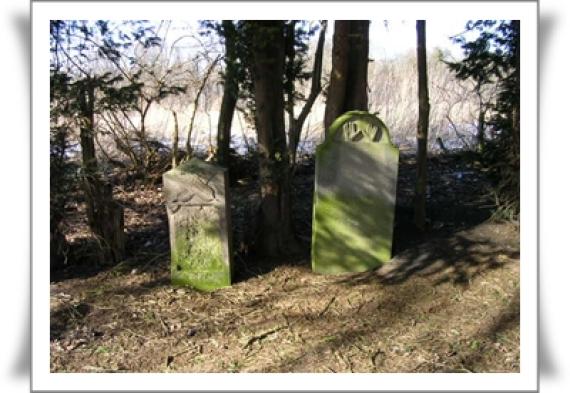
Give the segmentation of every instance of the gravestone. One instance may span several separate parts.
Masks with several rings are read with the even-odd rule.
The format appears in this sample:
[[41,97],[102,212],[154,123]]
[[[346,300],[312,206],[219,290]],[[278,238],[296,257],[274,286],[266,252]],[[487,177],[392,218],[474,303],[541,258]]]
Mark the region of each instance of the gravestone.
[[194,158],[163,174],[163,188],[165,196],[169,226],[171,253],[171,280],[174,285],[192,287],[199,290],[208,291],[231,285],[232,261],[230,230],[230,217],[227,170],[217,165]]
[[378,267],[391,259],[393,230],[399,155],[399,151],[391,142],[388,130],[381,120],[369,113],[360,111],[351,111],[337,118],[329,128],[324,142],[317,147],[311,259],[313,271],[326,274],[367,271]]

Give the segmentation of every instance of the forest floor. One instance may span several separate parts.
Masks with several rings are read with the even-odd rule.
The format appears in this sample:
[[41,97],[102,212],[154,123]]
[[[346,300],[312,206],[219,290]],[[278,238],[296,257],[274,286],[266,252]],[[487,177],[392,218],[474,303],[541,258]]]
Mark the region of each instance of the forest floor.
[[129,258],[116,266],[101,266],[94,262],[94,246],[87,230],[83,204],[70,206],[67,237],[72,245],[69,265],[51,276],[51,372],[519,372],[519,229],[516,224],[490,220],[492,206],[483,170],[471,156],[433,156],[429,162],[430,180],[428,200],[429,230],[422,234],[414,231],[412,201],[415,167],[412,156],[401,156],[392,262],[373,272],[332,276],[319,275],[311,272],[309,253],[314,165],[308,157],[295,173],[295,224],[306,253],[290,260],[262,260],[248,252],[246,226],[254,213],[258,198],[254,179],[242,178],[232,187],[232,218],[234,226],[235,285],[210,293],[201,293],[188,288],[174,288],[169,284],[170,261],[166,212],[160,186],[137,184],[116,188],[115,196],[124,206]]

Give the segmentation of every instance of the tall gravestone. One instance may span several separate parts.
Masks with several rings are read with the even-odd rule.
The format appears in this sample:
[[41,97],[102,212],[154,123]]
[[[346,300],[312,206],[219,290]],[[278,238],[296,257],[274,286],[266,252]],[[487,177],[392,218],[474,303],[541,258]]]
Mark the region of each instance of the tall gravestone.
[[171,253],[171,278],[174,285],[189,286],[199,290],[208,291],[231,285],[232,261],[230,230],[230,217],[227,170],[217,165],[194,158],[163,174],[163,189],[165,195],[169,226]]
[[352,111],[346,113],[335,120],[328,130],[325,141],[317,147],[313,220],[312,245],[311,255],[313,272],[331,274],[367,271],[378,267],[391,259],[399,155],[399,151],[391,142],[388,130],[381,120],[368,112]]

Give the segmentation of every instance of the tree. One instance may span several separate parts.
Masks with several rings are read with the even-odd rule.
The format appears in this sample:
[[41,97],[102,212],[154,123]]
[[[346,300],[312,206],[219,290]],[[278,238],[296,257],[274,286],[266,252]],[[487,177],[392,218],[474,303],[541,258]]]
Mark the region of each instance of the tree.
[[57,268],[66,264],[69,246],[64,234],[63,224],[65,217],[65,209],[74,185],[74,178],[73,173],[76,168],[66,159],[66,154],[69,148],[73,124],[71,118],[70,102],[67,89],[69,76],[54,68],[50,72],[50,268]]
[[[462,80],[471,79],[475,84],[473,89],[477,96],[479,103],[479,108],[476,138],[478,151],[482,152],[485,145],[485,139],[486,117],[487,113],[491,107],[491,103],[486,101],[484,91],[487,86],[496,84],[495,75],[490,71],[489,66],[492,61],[493,53],[489,51],[489,39],[490,37],[469,42],[466,39],[462,34],[452,38],[454,42],[460,44],[466,52],[467,56],[460,62],[443,61],[455,73],[456,77]],[[467,31],[473,30],[476,26],[468,26]],[[483,34],[488,35],[485,31]]]
[[255,123],[258,135],[259,153],[259,177],[261,200],[258,223],[256,247],[262,254],[270,256],[282,255],[297,251],[297,244],[293,230],[291,208],[291,195],[289,176],[289,160],[285,134],[283,80],[284,70],[285,50],[284,21],[246,21],[245,30],[249,39],[248,44],[252,57],[251,72],[253,83],[255,106]]
[[416,20],[417,40],[417,58],[418,80],[418,102],[419,114],[417,128],[417,175],[415,192],[414,213],[414,219],[416,227],[421,230],[425,230],[426,216],[426,199],[427,177],[427,148],[430,106],[429,101],[426,50],[426,41],[425,20]]
[[178,165],[178,159],[179,159],[178,155],[179,133],[179,129],[178,116],[176,111],[172,110],[171,112],[173,116],[174,124],[172,137],[171,160],[171,164],[172,168],[176,168]]
[[338,116],[350,110],[368,110],[368,86],[367,82],[369,41],[369,21],[342,21],[336,20],[333,41],[332,67],[326,104],[324,125],[326,130]]
[[303,125],[322,89],[322,82],[321,84],[324,47],[325,37],[327,26],[327,21],[322,21],[318,40],[315,52],[313,68],[311,74],[311,86],[309,94],[300,112],[298,117],[295,117],[295,103],[297,99],[305,98],[297,92],[295,88],[295,81],[301,77],[301,82],[304,78],[304,69],[306,50],[306,38],[314,32],[310,29],[306,30],[296,28],[298,21],[288,21],[286,31],[286,76],[285,91],[287,99],[286,104],[286,109],[288,116],[288,138],[289,156],[292,168],[295,164],[296,160],[296,155]]
[[224,87],[218,123],[217,142],[217,162],[223,166],[228,166],[229,162],[229,151],[231,136],[231,130],[234,113],[238,98],[239,91],[238,54],[237,40],[239,39],[237,30],[232,20],[223,20],[220,32],[224,38],[225,42],[225,61],[226,67],[224,77]]
[[[129,33],[125,33],[121,27],[126,26],[113,26],[107,21],[72,21],[52,20],[50,24],[51,62],[52,82],[58,83],[53,89],[66,94],[66,111],[55,115],[74,119],[74,125],[78,127],[81,150],[81,183],[86,202],[88,223],[90,228],[99,244],[101,262],[119,261],[124,258],[125,248],[123,208],[113,200],[112,187],[98,167],[95,144],[95,115],[107,110],[130,109],[137,98],[142,84],[138,81],[137,76],[129,79],[122,64],[123,57],[122,51],[128,51],[135,41],[146,47],[158,44],[155,36],[147,37],[151,29],[142,23],[127,22]],[[96,66],[101,60],[114,67],[114,73]]]
[[454,42],[459,43],[464,51],[464,60],[449,65],[460,79],[471,78],[496,85],[498,91],[496,102],[488,105],[491,114],[489,124],[493,131],[492,139],[486,142],[482,157],[489,170],[488,172],[493,183],[493,188],[497,209],[495,216],[504,218],[518,219],[520,208],[520,46],[520,20],[479,20],[467,22],[466,31],[477,33],[476,39],[468,39],[465,34],[454,38]]
[[192,152],[191,139],[194,127],[197,112],[200,99],[204,92],[208,81],[218,63],[221,58],[217,56],[207,67],[201,81],[195,96],[193,103],[193,108],[191,118],[188,127],[186,143],[186,159],[190,159]]

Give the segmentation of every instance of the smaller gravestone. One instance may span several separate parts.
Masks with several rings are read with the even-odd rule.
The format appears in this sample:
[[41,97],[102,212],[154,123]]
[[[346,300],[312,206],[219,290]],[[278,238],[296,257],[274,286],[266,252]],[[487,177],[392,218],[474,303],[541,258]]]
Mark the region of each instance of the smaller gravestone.
[[171,253],[171,278],[174,285],[189,286],[199,290],[210,291],[231,285],[232,261],[230,234],[230,212],[228,202],[228,179],[227,170],[217,165],[194,158],[163,174],[163,189],[165,195],[169,226]]
[[350,111],[335,120],[328,130],[325,141],[317,147],[316,158],[315,188],[313,212],[312,255],[312,267],[315,272],[330,274],[367,271],[378,267],[391,259],[392,242],[399,156],[399,150],[391,143],[387,127],[374,115],[360,111]]

